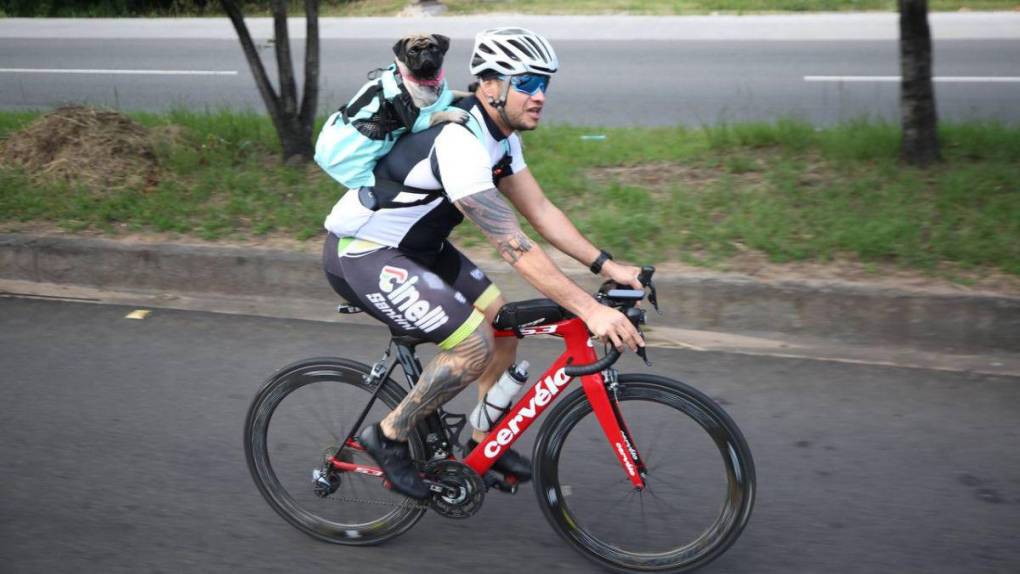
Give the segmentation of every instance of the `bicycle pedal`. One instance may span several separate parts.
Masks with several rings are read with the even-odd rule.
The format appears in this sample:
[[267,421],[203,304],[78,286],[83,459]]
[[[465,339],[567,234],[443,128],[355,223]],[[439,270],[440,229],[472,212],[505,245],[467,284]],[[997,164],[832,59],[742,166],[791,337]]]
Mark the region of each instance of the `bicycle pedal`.
[[501,478],[493,471],[489,471],[484,475],[483,480],[487,489],[496,488],[497,490],[511,494],[516,494],[519,483],[515,476],[511,475]]

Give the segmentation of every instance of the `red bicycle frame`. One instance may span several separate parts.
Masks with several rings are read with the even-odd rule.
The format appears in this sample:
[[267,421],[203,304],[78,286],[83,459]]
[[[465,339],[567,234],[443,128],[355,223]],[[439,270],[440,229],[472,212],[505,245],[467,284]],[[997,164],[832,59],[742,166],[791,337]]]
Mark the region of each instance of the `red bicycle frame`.
[[[564,368],[570,365],[586,365],[597,360],[587,328],[579,318],[571,318],[553,324],[519,328],[522,336],[553,335],[564,339],[566,350],[488,434],[462,461],[482,477],[506,450],[510,448],[556,398],[563,395],[572,378],[565,373]],[[636,489],[644,489],[644,465],[620,413],[617,402],[611,398],[601,372],[581,376],[582,387],[614,454]],[[332,464],[337,470],[379,476],[383,475],[378,468],[332,459]],[[498,330],[493,333],[498,337],[510,337],[518,335],[512,330]],[[352,448],[360,449],[360,445],[348,444]]]

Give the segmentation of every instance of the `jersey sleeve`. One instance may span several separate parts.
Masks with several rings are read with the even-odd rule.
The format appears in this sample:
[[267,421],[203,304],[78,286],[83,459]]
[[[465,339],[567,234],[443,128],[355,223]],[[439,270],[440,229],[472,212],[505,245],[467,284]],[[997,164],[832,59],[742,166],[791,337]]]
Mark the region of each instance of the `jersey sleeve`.
[[435,156],[441,181],[446,194],[452,202],[476,193],[494,188],[490,158],[482,143],[467,129],[456,124],[446,125],[436,138],[434,144]]
[[514,133],[509,136],[509,143],[511,159],[511,172],[515,174],[518,173],[527,168],[523,153],[523,146],[520,137],[517,133]]

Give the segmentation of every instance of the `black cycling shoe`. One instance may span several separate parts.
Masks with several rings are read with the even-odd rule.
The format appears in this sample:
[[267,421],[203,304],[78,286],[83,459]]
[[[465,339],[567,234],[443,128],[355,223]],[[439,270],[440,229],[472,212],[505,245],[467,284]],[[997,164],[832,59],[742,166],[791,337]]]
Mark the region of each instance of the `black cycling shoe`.
[[[520,454],[513,449],[509,449],[493,464],[492,469],[504,475],[511,474],[515,475],[520,482],[526,482],[531,480],[532,476],[532,465],[530,459]],[[467,445],[468,453],[478,445],[473,439],[469,439]]]
[[363,429],[358,438],[359,442],[380,467],[386,477],[390,482],[394,491],[416,500],[427,500],[431,494],[429,488],[419,476],[411,458],[408,443],[396,441],[385,437],[378,423]]

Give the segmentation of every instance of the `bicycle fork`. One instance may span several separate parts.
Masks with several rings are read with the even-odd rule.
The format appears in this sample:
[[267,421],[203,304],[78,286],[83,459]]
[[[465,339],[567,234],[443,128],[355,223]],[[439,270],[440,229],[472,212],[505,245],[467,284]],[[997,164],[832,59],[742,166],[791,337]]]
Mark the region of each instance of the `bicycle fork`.
[[647,470],[619,408],[617,371],[611,368],[597,374],[582,376],[582,387],[602,429],[611,446],[614,453],[635,489],[644,490]]

